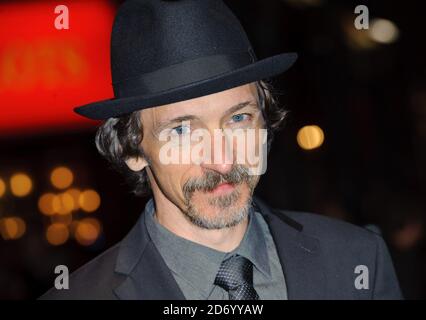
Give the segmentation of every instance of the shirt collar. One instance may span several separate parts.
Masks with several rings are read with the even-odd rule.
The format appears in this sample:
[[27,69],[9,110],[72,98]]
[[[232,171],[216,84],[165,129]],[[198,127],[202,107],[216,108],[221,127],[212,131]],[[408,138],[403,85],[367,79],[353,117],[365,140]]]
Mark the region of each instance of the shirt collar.
[[205,298],[209,296],[213,288],[216,275],[223,260],[230,256],[237,254],[241,255],[249,259],[258,270],[267,276],[271,277],[268,255],[265,237],[259,224],[257,215],[251,207],[249,217],[249,223],[244,236],[239,246],[231,252],[222,252],[194,242],[176,235],[161,225],[154,217],[155,209],[155,204],[152,197],[145,206],[145,222],[149,235],[162,256],[166,264],[173,272],[177,274],[189,283],[194,289],[198,289]]
[[243,256],[251,261],[256,268],[266,276],[269,277],[271,276],[271,272],[269,262],[269,257],[268,255],[266,241],[264,233],[258,219],[260,214],[256,212],[252,207],[250,213],[250,218],[247,230],[239,246],[227,255],[233,255],[237,254]]

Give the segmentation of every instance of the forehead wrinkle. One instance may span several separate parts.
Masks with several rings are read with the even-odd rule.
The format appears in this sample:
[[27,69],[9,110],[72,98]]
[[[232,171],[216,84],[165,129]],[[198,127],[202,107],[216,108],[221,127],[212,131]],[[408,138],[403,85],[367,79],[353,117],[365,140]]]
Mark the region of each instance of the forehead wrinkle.
[[[217,99],[207,99],[195,102],[196,101],[186,101],[182,106],[182,103],[165,105],[150,109],[153,127],[151,131],[157,131],[164,124],[170,123],[170,121],[176,118],[188,117],[193,117],[193,120],[201,120],[202,118],[211,119],[206,113],[205,111],[209,110],[215,104],[216,100],[221,100],[218,96]],[[244,101],[236,104],[222,111],[222,117],[231,113],[238,109],[240,109],[242,104],[247,104],[247,106],[255,106],[260,109],[257,96],[253,91],[253,86],[251,84],[249,88],[245,88],[244,92],[248,89],[251,94],[240,100]],[[168,111],[176,116],[167,117],[165,120],[162,120],[160,115],[162,111],[167,114]],[[217,111],[213,111],[222,108],[215,108],[210,113],[217,115]],[[187,109],[189,112],[178,112],[182,109]],[[188,108],[184,108],[185,104],[189,102]],[[172,111],[175,109],[180,110],[178,111]]]

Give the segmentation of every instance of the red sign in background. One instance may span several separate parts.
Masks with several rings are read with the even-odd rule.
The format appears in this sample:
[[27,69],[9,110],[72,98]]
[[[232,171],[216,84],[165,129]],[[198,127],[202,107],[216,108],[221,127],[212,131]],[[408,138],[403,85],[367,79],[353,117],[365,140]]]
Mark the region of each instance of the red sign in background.
[[[73,112],[74,107],[95,101],[113,97],[110,70],[110,35],[116,6],[114,2],[105,0],[74,0],[72,1],[21,1],[0,2],[0,135],[28,134],[52,130],[76,129],[93,124],[93,121],[87,120]],[[66,5],[69,11],[69,29],[57,30],[54,25],[58,14],[54,12],[57,5]]]

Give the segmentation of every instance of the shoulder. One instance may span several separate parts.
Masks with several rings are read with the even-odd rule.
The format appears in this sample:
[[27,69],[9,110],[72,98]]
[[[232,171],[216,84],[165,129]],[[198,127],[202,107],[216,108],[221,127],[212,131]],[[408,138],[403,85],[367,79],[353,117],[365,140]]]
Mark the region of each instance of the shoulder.
[[39,298],[42,300],[72,300],[97,299],[108,300],[115,299],[115,297],[112,290],[121,277],[114,272],[115,265],[120,245],[120,243],[118,243],[72,273],[69,277],[69,289],[65,289],[59,290],[53,287]]
[[367,245],[375,245],[379,238],[381,240],[381,235],[375,231],[340,220],[315,213],[305,212],[300,211],[280,210],[275,209],[274,211],[279,215],[284,215],[303,226],[303,233],[315,238],[316,238],[322,242],[331,243],[338,243],[342,245],[348,245],[356,241],[358,245],[364,243]]
[[273,210],[279,215],[283,215],[294,222],[298,223],[301,227],[299,233],[304,236],[304,239],[309,239],[316,242],[322,262],[326,267],[331,268],[333,274],[339,274],[341,270],[353,270],[357,266],[367,265],[370,271],[376,270],[377,263],[381,255],[390,256],[387,247],[381,235],[373,231],[344,221],[314,213],[283,210]]
[[[361,299],[401,299],[402,296],[389,251],[381,235],[371,230],[332,218],[313,213],[284,210],[274,210],[275,214],[283,216],[300,226],[299,230],[301,234],[313,239],[318,243],[319,255],[322,267],[328,280],[328,287],[332,289],[330,296],[335,296],[339,291],[342,295],[336,297],[355,297]],[[365,277],[366,281],[363,285],[373,290],[355,290],[354,282]],[[352,291],[352,296],[347,295]]]

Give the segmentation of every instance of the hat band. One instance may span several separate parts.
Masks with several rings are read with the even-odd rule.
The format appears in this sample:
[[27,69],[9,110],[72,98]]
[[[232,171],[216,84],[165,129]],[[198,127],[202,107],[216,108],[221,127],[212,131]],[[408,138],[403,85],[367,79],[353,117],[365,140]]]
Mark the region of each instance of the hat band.
[[139,95],[147,95],[173,89],[193,83],[203,81],[227,72],[243,67],[256,61],[256,57],[251,49],[248,52],[229,54],[214,55],[195,59],[172,65],[140,76],[129,78],[125,80],[113,83],[114,93],[116,98],[129,97]]

